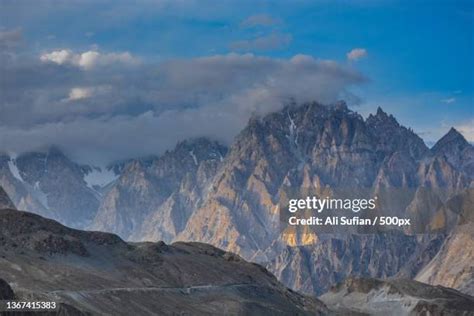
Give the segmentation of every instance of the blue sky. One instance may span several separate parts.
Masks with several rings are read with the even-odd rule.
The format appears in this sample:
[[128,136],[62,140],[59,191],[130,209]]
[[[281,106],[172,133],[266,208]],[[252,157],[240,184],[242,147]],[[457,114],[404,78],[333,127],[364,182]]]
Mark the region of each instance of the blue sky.
[[[414,128],[429,144],[435,141],[452,126],[457,126],[470,141],[474,141],[474,108],[473,104],[474,82],[474,1],[216,1],[42,1],[1,1],[0,28],[3,33],[18,31],[21,35],[21,43],[14,53],[25,59],[60,50],[67,50],[74,53],[97,51],[103,54],[128,53],[143,64],[156,64],[175,59],[190,60],[208,56],[251,53],[255,56],[278,60],[288,60],[297,55],[307,55],[317,59],[334,61],[347,71],[356,71],[366,79],[349,83],[347,89],[356,97],[348,102],[365,116],[380,105],[388,112],[393,113],[401,123]],[[350,59],[347,54],[355,49],[359,49]],[[129,114],[134,111],[129,108],[125,112]]]

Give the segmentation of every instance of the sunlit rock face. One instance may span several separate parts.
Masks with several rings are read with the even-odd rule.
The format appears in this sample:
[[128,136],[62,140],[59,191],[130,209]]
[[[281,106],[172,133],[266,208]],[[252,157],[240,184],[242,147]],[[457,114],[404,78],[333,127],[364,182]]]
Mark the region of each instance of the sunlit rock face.
[[247,258],[266,263],[268,268],[289,286],[308,293],[323,293],[333,281],[340,281],[349,275],[389,277],[401,274],[411,278],[435,256],[443,243],[445,234],[418,237],[407,235],[346,236],[318,237],[317,232],[304,230],[293,234],[281,234],[278,212],[282,200],[293,193],[304,196],[307,191],[319,194],[339,188],[367,188],[376,194],[382,190],[405,189],[411,192],[408,200],[401,203],[395,199],[392,203],[393,208],[400,208],[400,214],[407,214],[418,218],[415,228],[446,232],[446,227],[456,226],[457,212],[443,207],[447,201],[470,186],[473,176],[465,166],[455,162],[471,160],[471,145],[463,140],[457,140],[467,147],[459,151],[448,151],[459,158],[445,156],[442,143],[430,151],[413,131],[400,125],[395,118],[379,109],[365,120],[342,103],[329,107],[314,103],[301,106],[291,106],[262,118],[252,119],[230,148],[227,156],[216,175],[201,207],[192,213],[185,229],[176,239],[204,241],[239,253]]
[[[289,105],[280,111],[252,119],[228,148],[207,138],[186,140],[161,156],[135,159],[103,168],[75,164],[57,150],[0,158],[0,183],[17,207],[59,220],[71,226],[113,232],[131,241],[201,241],[237,253],[246,259],[262,263],[290,287],[309,293],[324,293],[332,282],[338,282],[351,275],[358,276],[387,277],[400,275],[413,278],[446,246],[445,237],[457,233],[460,210],[449,206],[448,202],[473,185],[474,148],[453,128],[431,149],[410,129],[399,124],[395,118],[380,108],[365,119],[341,102],[329,106],[313,103]],[[413,225],[402,234],[356,235],[349,234],[324,236],[312,228],[293,229],[281,225],[280,211],[289,198],[308,195],[329,196],[341,189],[377,196],[389,191],[386,203],[401,216],[413,218]],[[433,233],[419,237],[413,236],[420,231]],[[400,199],[394,192],[404,192],[404,198]]]

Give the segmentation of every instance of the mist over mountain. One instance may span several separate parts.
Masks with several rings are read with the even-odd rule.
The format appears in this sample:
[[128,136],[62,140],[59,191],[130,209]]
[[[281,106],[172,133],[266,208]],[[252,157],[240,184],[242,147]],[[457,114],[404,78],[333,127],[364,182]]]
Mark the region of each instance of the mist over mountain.
[[[427,316],[474,316],[474,20],[474,0],[398,1],[287,1],[57,0],[0,0],[0,316],[216,315]],[[42,302],[56,302],[57,310],[38,310]]]
[[77,228],[83,228],[89,225],[97,212],[103,189],[118,176],[112,166],[103,169],[95,167],[80,165],[72,161],[67,157],[56,147],[52,146],[44,151],[38,152],[30,152],[15,156],[4,154],[0,156],[0,185],[5,189],[17,208],[30,211],[44,216],[58,220],[67,225]]
[[[472,163],[474,156],[473,148],[460,133],[453,129],[430,149],[416,133],[398,123],[394,117],[380,108],[366,119],[340,102],[328,106],[313,102],[302,104],[292,104],[276,112],[252,118],[228,148],[206,137],[179,142],[174,149],[156,157],[133,159],[105,168],[76,164],[56,149],[43,153],[30,153],[14,157],[4,156],[0,162],[0,183],[18,208],[37,213],[74,227],[113,232],[131,241],[199,241],[236,253],[246,259],[263,264],[287,286],[304,293],[320,295],[350,276],[385,278],[394,277],[416,278],[432,284],[448,285],[472,295],[472,255],[468,253],[456,259],[456,272],[450,271],[442,263],[463,244],[473,238],[459,233],[462,226],[471,227],[472,203],[453,202],[468,199],[474,178]],[[354,234],[326,235],[313,231],[282,231],[280,219],[281,205],[288,196],[312,194],[330,194],[341,188],[359,188],[376,195],[388,190],[405,190],[409,193],[403,201],[395,198],[388,204],[400,214],[414,219],[412,230],[365,235]],[[425,230],[422,236],[415,234],[421,229]]]

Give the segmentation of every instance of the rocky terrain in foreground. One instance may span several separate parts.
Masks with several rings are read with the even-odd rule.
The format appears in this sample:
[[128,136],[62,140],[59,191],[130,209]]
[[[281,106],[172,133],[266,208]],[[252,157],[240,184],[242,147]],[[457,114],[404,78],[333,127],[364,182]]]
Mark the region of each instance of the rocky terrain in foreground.
[[83,313],[98,315],[165,315],[178,314],[201,315],[246,315],[250,313],[262,315],[316,315],[329,313],[327,307],[315,298],[303,296],[284,287],[274,276],[261,266],[246,262],[238,256],[201,243],[176,243],[169,245],[162,243],[127,243],[115,235],[98,232],[86,232],[68,228],[54,221],[30,213],[8,209],[0,210],[0,264],[1,278],[11,285],[17,299],[57,301],[72,307]]
[[14,206],[8,195],[6,193],[2,187],[0,187],[0,209],[7,208],[14,208]]
[[455,290],[408,280],[349,279],[333,288],[319,299],[302,295],[283,286],[273,275],[260,265],[247,262],[237,255],[227,252],[206,244],[178,242],[171,245],[150,242],[128,243],[113,234],[75,230],[35,214],[9,209],[1,209],[0,217],[0,299],[11,299],[35,301],[56,301],[59,307],[56,313],[41,313],[37,315],[199,315],[379,315],[427,315],[474,315],[474,297],[462,293]]
[[432,286],[411,280],[401,279],[386,280],[357,278],[348,278],[342,283],[332,288],[328,293],[324,294],[321,298],[325,303],[342,313],[349,313],[358,312],[371,315],[451,315],[455,316],[468,315],[474,315],[474,297],[462,293],[458,291],[440,286]]

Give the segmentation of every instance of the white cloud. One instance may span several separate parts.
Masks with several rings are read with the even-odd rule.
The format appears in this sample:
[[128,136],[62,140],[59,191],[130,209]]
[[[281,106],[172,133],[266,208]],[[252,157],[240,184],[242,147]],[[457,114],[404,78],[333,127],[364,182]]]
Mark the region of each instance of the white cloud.
[[451,98],[441,99],[440,101],[443,103],[447,104],[451,104],[456,102],[456,98],[452,97]]
[[93,88],[75,87],[70,90],[69,95],[67,99],[69,101],[73,101],[88,98],[92,96],[93,94],[94,89]]
[[74,87],[70,89],[67,98],[64,98],[62,101],[66,102],[82,100],[88,99],[94,97],[102,97],[113,90],[111,86],[104,85],[106,86],[90,87]]
[[[317,101],[327,104],[347,96],[348,87],[366,82],[365,77],[355,70],[338,64],[333,61],[322,60],[306,55],[297,55],[289,59],[264,57],[251,54],[229,54],[187,59],[173,59],[154,64],[143,64],[136,67],[110,67],[95,71],[79,71],[85,67],[93,67],[104,62],[104,55],[113,60],[124,58],[109,54],[76,54],[66,51],[44,56],[45,60],[26,73],[6,67],[5,86],[10,88],[5,95],[5,107],[0,118],[0,143],[4,144],[4,148],[20,152],[55,143],[84,161],[91,161],[99,157],[108,160],[148,154],[159,154],[173,146],[176,142],[190,137],[207,136],[230,142],[254,114],[264,114],[281,109],[289,99],[299,103]],[[55,68],[43,63],[72,64],[77,67]],[[74,102],[74,106],[64,106],[66,102]],[[18,111],[25,114],[18,117]]]
[[474,142],[474,119],[469,120],[471,121],[467,121],[457,125],[454,127],[460,132],[461,132],[466,139],[467,140],[472,143]]
[[53,51],[40,55],[40,60],[43,62],[51,62],[59,65],[68,64],[76,66],[89,71],[97,66],[104,66],[114,64],[135,65],[139,63],[139,60],[128,52],[114,53],[102,53],[92,50],[81,53],[75,53],[67,49]]
[[78,55],[78,56],[77,60],[75,62],[81,67],[85,69],[90,69],[94,67],[99,61],[99,59],[101,55],[96,51],[88,51]]
[[354,48],[346,54],[348,60],[355,61],[356,61],[367,56],[367,50],[363,48]]
[[257,14],[259,15],[254,15],[250,16],[242,21],[239,25],[243,28],[249,28],[259,26],[270,26],[281,23],[281,20],[278,19],[271,16],[267,14]]
[[54,51],[50,53],[45,53],[40,56],[40,60],[43,62],[50,62],[55,63],[61,65],[73,60],[73,55],[71,51],[69,50],[57,50],[59,51]]

